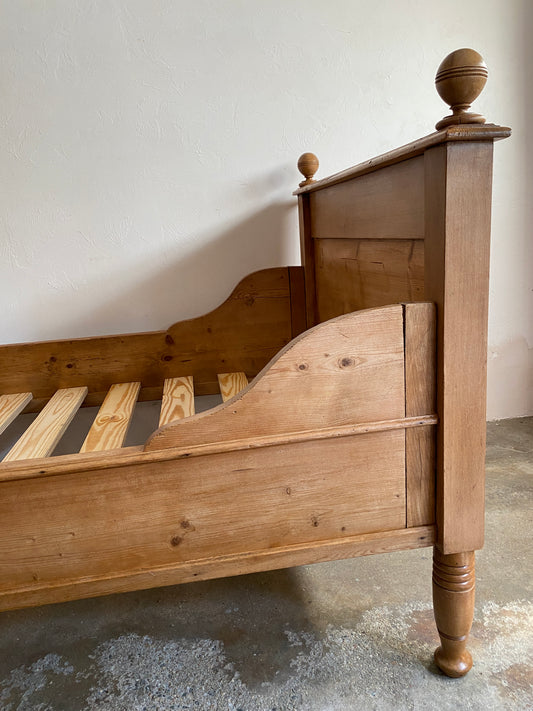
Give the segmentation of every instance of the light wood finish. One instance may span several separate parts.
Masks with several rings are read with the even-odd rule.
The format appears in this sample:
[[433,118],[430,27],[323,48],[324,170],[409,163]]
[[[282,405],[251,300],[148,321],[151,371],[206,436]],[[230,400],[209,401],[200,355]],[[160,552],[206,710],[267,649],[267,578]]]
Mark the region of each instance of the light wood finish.
[[484,536],[484,496],[486,373],[489,261],[492,165],[492,142],[450,144],[429,150],[426,154],[426,229],[425,252],[425,297],[437,304],[437,409],[440,421],[437,434],[437,514],[438,544],[445,555],[482,548]]
[[449,104],[453,113],[440,121],[436,124],[437,131],[449,125],[466,124],[485,124],[485,119],[482,115],[466,111],[482,91],[487,81],[488,73],[486,65],[481,55],[473,49],[463,48],[450,53],[443,61],[438,68],[435,82],[438,93],[445,102]]
[[344,239],[326,240],[314,240],[316,272],[317,310],[319,322],[356,310],[376,307],[398,302],[422,300],[424,296],[424,249],[423,242],[419,240],[348,240]]
[[80,450],[81,453],[109,450],[122,447],[128,431],[141,385],[140,382],[116,384],[112,385],[94,421]]
[[178,562],[147,571],[139,570],[122,574],[96,576],[91,578],[85,577],[49,585],[36,584],[14,591],[0,592],[0,611],[97,596],[178,584],[255,572],[267,571],[301,565],[431,546],[436,538],[434,526],[357,535],[316,542],[310,547],[305,544],[287,546],[256,552],[217,556],[209,559],[189,562]]
[[472,668],[472,657],[466,648],[466,644],[473,620],[475,596],[475,561],[473,551],[445,556],[435,547],[433,561],[433,600],[435,619],[442,645],[435,651],[435,662],[444,673],[451,677],[462,677]]
[[32,393],[19,393],[17,394],[10,394],[0,395],[0,433],[2,433],[17,417],[31,400],[32,398]]
[[193,376],[186,376],[186,377],[166,379],[164,385],[163,394],[159,424],[160,427],[172,422],[195,414],[194,391]]
[[58,390],[46,406],[4,458],[3,462],[31,459],[49,456],[53,451],[66,430],[87,394],[87,387],[81,387]]
[[236,395],[248,385],[248,380],[245,374],[246,373],[239,372],[235,373],[229,373],[217,374],[221,396],[222,394],[223,403],[232,398]]
[[310,193],[311,233],[314,239],[424,239],[424,159],[420,156],[389,167],[387,170],[377,171],[343,183]]
[[461,142],[474,142],[479,141],[490,142],[507,138],[511,135],[511,129],[507,127],[491,124],[485,125],[455,125],[431,134],[398,148],[317,181],[294,191],[294,195],[305,195],[343,182],[409,159],[424,154],[426,150],[439,145]]
[[[436,411],[436,324],[434,303],[405,304],[405,362],[406,418]],[[410,428],[405,430],[406,446],[407,527],[434,523],[435,519],[435,427],[425,427],[416,429]]]
[[314,176],[318,169],[319,163],[317,156],[308,152],[301,155],[298,161],[298,168],[304,177],[304,181],[300,182],[298,186],[302,187],[315,182]]
[[239,396],[232,402],[159,429],[151,436],[146,445],[147,450],[171,447],[186,441],[190,445],[277,434],[284,435],[294,432],[342,425],[403,418],[405,413],[404,395],[403,313],[401,304],[349,314],[322,324],[293,340]]
[[288,444],[242,452],[226,452],[198,458],[165,461],[50,477],[37,479],[3,482],[0,503],[0,557],[3,561],[1,592],[38,585],[55,585],[86,577],[111,577],[187,561],[198,561],[221,555],[240,555],[296,545],[313,546],[327,540],[400,529],[405,525],[404,431],[390,430],[335,439]]
[[143,446],[132,446],[106,453],[90,453],[35,460],[21,464],[11,463],[7,466],[0,465],[0,482],[46,477],[77,472],[86,472],[109,467],[119,467],[199,457],[217,453],[249,450],[280,445],[346,437],[359,434],[424,427],[437,424],[438,418],[434,415],[429,415],[373,422],[369,422],[293,432],[284,434],[258,436],[189,446],[180,442],[172,448],[145,451]]
[[123,382],[143,382],[139,400],[161,399],[163,383],[166,378],[193,375],[196,395],[218,394],[217,372],[244,371],[250,377],[255,376],[292,337],[291,325],[294,319],[291,309],[298,281],[289,282],[289,271],[286,267],[259,271],[244,278],[222,305],[207,315],[174,324],[167,331],[38,343],[0,346],[0,392],[33,392],[32,408],[35,412],[61,387],[87,386],[90,392],[83,406],[100,405],[110,387],[117,381],[117,373]]
[[[474,596],[474,553],[483,543],[483,479],[486,334],[492,142],[511,134],[504,126],[458,124],[325,179],[311,183],[314,157],[303,158],[305,184],[298,191],[303,268],[270,269],[245,278],[224,304],[210,314],[155,333],[0,348],[0,392],[34,392],[36,407],[52,395],[52,388],[87,385],[92,392],[86,403],[100,402],[120,371],[125,382],[143,381],[142,398],[160,397],[164,380],[193,375],[198,395],[218,391],[217,373],[244,373],[254,381],[221,406],[159,427],[143,447],[0,463],[0,607],[10,608],[373,553],[436,544],[433,580],[436,619],[442,643],[434,658],[442,670],[453,677],[467,672],[471,661],[464,644],[471,624]],[[464,121],[473,83],[481,76],[479,64],[457,61],[457,53],[441,69],[438,82],[448,99],[451,85],[454,120]],[[386,301],[434,301],[437,312],[437,349],[435,365],[433,308],[426,304],[385,305]],[[384,305],[350,314],[314,326],[321,320],[359,307]],[[434,469],[437,477],[435,518],[433,514]]]

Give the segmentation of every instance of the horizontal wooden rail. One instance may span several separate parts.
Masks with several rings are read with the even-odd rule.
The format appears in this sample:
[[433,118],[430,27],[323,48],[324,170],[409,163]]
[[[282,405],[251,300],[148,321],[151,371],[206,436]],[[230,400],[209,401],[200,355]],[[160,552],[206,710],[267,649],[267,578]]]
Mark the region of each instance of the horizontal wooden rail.
[[439,421],[435,414],[423,416],[357,424],[353,424],[315,430],[303,431],[280,435],[274,435],[216,442],[191,446],[183,446],[145,452],[142,447],[130,447],[111,453],[102,452],[86,454],[66,455],[36,462],[13,463],[9,466],[0,463],[0,482],[5,481],[48,476],[56,476],[77,471],[92,471],[105,468],[117,468],[138,463],[140,464],[210,455],[222,452],[243,450],[323,439],[351,436],[361,434],[436,425]]
[[457,125],[435,132],[415,141],[344,170],[301,187],[292,193],[296,195],[313,192],[345,181],[422,154],[428,149],[443,143],[454,141],[486,141],[503,139],[511,135],[511,128],[491,124],[481,125]]
[[169,566],[156,567],[150,570],[137,570],[111,575],[94,576],[65,581],[55,585],[36,585],[0,593],[0,610],[17,609],[37,604],[57,602],[86,597],[93,597],[107,594],[223,577],[253,572],[258,572],[386,552],[427,547],[435,543],[435,526],[422,526],[414,528],[342,537],[337,539],[298,544],[276,548],[176,563]]

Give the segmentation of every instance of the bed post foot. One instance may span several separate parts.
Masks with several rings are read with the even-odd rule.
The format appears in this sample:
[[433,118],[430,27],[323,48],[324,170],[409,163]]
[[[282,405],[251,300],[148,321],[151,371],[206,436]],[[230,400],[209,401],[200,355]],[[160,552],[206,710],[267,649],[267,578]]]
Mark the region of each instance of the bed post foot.
[[441,641],[441,645],[436,651],[434,656],[436,664],[448,677],[462,677],[472,668],[472,658],[466,647],[466,643],[473,619],[475,587],[475,578],[474,551],[448,555],[443,554],[435,546],[433,561],[433,599],[435,620]]

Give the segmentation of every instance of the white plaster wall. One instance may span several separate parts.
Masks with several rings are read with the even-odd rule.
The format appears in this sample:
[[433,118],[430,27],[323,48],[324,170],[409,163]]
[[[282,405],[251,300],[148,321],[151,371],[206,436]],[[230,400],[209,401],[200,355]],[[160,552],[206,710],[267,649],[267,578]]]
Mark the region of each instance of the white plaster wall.
[[486,91],[475,106],[491,121],[513,126],[513,138],[496,146],[489,358],[489,417],[494,418],[533,413],[532,362],[532,148],[525,129],[532,119],[531,56],[526,34],[532,19],[530,0],[396,0],[260,0],[7,0],[0,5],[1,78],[0,107],[0,253],[1,343],[154,329],[206,311],[218,304],[242,276],[258,268],[298,262],[297,229],[292,191],[299,179],[294,164],[302,151],[311,150],[320,156],[322,176],[429,133],[447,110],[432,87],[435,69],[449,50],[470,45],[483,53],[491,71]]

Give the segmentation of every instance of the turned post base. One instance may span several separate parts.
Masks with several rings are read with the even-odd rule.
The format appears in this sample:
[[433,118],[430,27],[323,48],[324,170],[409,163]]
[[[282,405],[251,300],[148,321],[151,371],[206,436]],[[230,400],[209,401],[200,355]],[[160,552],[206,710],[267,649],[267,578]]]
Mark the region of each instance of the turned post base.
[[445,555],[435,547],[433,561],[433,599],[435,619],[442,645],[435,651],[435,662],[444,673],[451,677],[462,677],[472,668],[472,658],[466,647],[467,640],[473,620],[475,589],[475,557],[473,552]]

